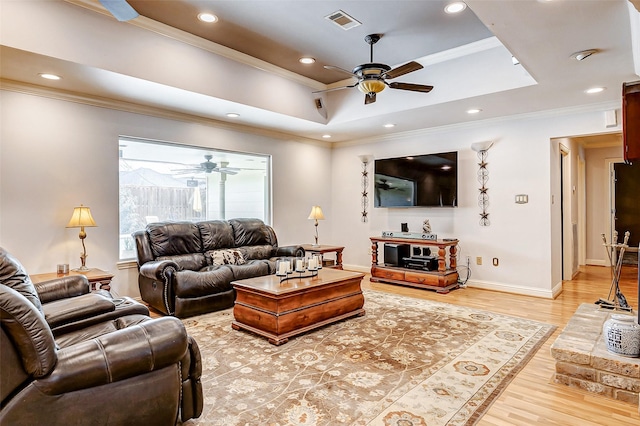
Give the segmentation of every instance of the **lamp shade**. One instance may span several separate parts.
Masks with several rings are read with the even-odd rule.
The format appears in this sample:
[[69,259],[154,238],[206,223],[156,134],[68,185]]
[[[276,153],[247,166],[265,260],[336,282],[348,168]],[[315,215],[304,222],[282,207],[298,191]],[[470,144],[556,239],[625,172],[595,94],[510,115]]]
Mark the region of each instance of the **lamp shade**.
[[69,222],[66,227],[68,228],[87,227],[95,227],[97,226],[90,212],[90,208],[82,205],[78,207],[75,207],[71,218]]
[[309,215],[308,219],[323,220],[325,219],[322,210],[320,206],[313,206]]

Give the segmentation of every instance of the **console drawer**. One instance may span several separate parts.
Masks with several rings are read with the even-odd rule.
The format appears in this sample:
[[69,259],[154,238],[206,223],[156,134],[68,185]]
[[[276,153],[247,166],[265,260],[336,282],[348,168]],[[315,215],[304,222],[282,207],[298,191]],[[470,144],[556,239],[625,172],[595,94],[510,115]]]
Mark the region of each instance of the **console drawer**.
[[404,273],[405,277],[405,280],[409,282],[434,286],[440,286],[439,279],[439,275],[417,272],[408,271]]
[[403,271],[389,269],[381,268],[372,268],[371,275],[374,277],[393,280],[401,280],[399,281],[405,280],[405,272]]

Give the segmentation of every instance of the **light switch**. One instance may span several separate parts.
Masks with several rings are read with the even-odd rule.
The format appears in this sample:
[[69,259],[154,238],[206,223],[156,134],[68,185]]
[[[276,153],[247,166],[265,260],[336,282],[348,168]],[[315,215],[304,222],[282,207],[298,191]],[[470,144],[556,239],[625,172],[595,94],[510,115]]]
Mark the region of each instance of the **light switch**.
[[524,204],[528,203],[528,195],[526,194],[519,194],[515,196],[515,202],[518,204]]

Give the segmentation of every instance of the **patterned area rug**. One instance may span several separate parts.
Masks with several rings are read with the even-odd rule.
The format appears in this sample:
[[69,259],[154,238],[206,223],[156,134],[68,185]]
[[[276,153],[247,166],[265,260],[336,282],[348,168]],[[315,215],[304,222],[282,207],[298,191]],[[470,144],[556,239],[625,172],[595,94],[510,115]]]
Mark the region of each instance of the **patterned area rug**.
[[346,320],[291,339],[281,346],[272,346],[266,339],[248,332],[231,330],[232,309],[183,320],[187,330],[198,341],[203,360],[204,409],[200,418],[189,421],[187,425],[386,425],[401,426],[470,425],[476,422],[505,387],[555,329],[553,325],[457,306],[365,290],[365,316]]

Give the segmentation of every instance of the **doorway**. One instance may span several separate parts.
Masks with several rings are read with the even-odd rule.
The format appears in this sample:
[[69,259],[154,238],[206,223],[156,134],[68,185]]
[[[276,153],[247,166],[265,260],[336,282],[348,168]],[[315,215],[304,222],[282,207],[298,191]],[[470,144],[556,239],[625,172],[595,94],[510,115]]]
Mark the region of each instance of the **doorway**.
[[640,242],[640,163],[636,162],[631,164],[620,162],[611,163],[611,229],[617,231],[618,235],[618,242],[622,242],[624,237],[625,232],[629,231],[630,235],[627,243],[629,247],[626,251],[623,261],[624,264],[629,264],[636,265],[638,261],[638,246]]

